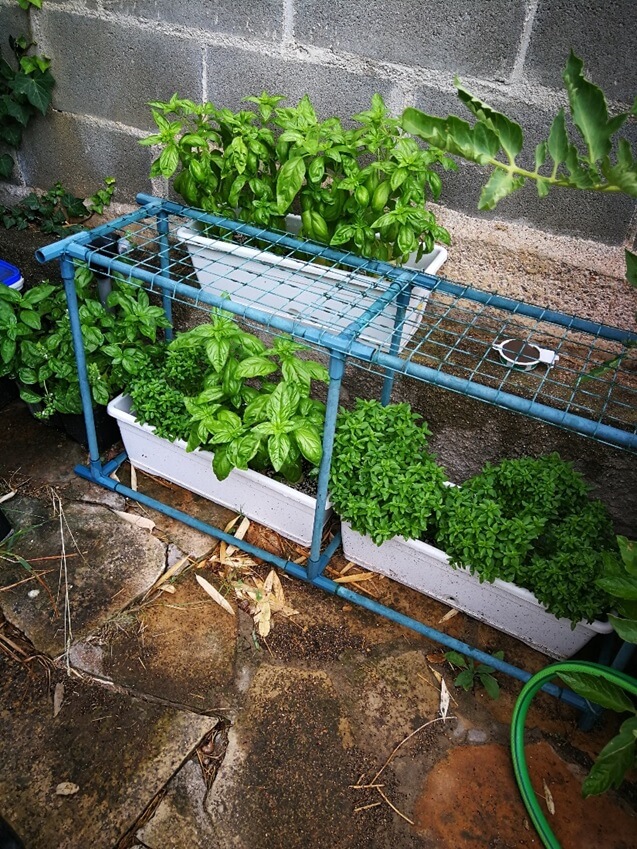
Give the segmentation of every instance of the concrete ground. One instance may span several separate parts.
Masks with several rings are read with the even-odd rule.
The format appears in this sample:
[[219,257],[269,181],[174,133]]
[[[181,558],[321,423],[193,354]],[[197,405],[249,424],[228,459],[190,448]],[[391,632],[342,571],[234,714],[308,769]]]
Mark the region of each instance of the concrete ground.
[[[13,547],[32,567],[1,560],[0,568],[0,813],[15,826],[29,849],[131,849],[251,849],[263,845],[275,849],[419,849],[518,849],[541,846],[516,790],[508,746],[509,722],[520,684],[500,675],[501,695],[495,702],[480,688],[470,693],[453,687],[453,674],[439,647],[405,629],[284,576],[281,585],[292,616],[274,613],[268,638],[258,637],[247,601],[237,602],[232,581],[263,581],[269,568],[218,548],[214,540],[76,477],[71,469],[86,453],[62,434],[33,420],[19,401],[1,411],[0,493],[17,493],[1,505],[19,531]],[[529,712],[527,751],[534,787],[564,849],[628,849],[637,845],[636,777],[619,791],[583,801],[580,782],[614,727],[610,717],[588,735],[578,730],[575,711],[542,694]],[[504,650],[506,659],[531,671],[544,667],[548,659],[460,613],[442,621],[448,609],[381,577],[349,584],[487,651]],[[138,487],[223,528],[234,515],[186,492],[138,474]],[[304,551],[253,524],[246,537],[296,560]],[[224,611],[196,582],[199,573],[227,597],[236,615]],[[440,718],[440,675],[453,697],[446,721]],[[153,530],[126,522],[115,510],[155,521]],[[342,558],[332,568],[351,574]]]

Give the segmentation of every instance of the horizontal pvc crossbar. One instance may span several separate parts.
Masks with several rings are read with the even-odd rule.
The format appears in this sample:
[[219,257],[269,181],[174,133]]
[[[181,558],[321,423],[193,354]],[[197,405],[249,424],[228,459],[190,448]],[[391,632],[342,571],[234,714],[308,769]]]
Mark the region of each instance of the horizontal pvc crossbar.
[[409,282],[419,287],[431,289],[484,304],[519,315],[544,321],[618,342],[637,341],[637,333],[583,319],[470,287],[450,281],[413,269],[405,269],[383,261],[360,257],[288,235],[210,214],[194,208],[184,207],[174,202],[161,200],[153,196],[141,193],[136,196],[137,203],[146,205],[147,209],[161,203],[161,208],[170,213],[200,221],[248,236],[263,239],[278,245],[360,269],[402,283]]
[[[537,401],[483,385],[465,378],[460,378],[377,349],[352,339],[350,330],[336,335],[278,315],[267,313],[253,307],[242,305],[206,291],[196,291],[199,301],[211,307],[218,307],[261,325],[302,338],[317,345],[414,378],[537,419],[622,448],[637,451],[637,435],[612,426],[543,404]],[[135,267],[117,258],[102,256],[75,239],[66,244],[66,255],[88,262],[91,266],[118,273],[127,279],[137,279],[170,293],[192,298],[192,287],[155,272]],[[400,290],[400,284],[396,280],[388,287],[394,297]]]
[[[214,538],[239,548],[251,555],[272,564],[286,573],[326,592],[354,604],[411,630],[429,639],[476,661],[491,666],[496,671],[525,683],[532,677],[530,673],[452,637],[374,600],[357,593],[323,575],[310,578],[306,569],[292,561],[280,557],[197,519],[179,510],[129,487],[103,474],[94,474],[88,467],[79,465],[75,467],[75,473],[81,477],[164,514]],[[548,682],[541,690],[583,712],[589,709],[588,703],[581,697],[569,690]],[[326,549],[323,558],[333,552]]]

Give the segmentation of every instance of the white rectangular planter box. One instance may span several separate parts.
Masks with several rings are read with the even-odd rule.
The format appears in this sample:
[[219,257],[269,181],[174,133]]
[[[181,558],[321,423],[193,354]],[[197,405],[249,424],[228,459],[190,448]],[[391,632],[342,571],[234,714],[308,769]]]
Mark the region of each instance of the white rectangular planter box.
[[547,611],[532,593],[511,583],[496,579],[494,583],[481,582],[466,569],[454,569],[443,551],[423,542],[396,537],[377,547],[369,536],[360,535],[346,523],[341,522],[343,551],[347,559],[374,572],[379,573],[472,616],[514,637],[554,658],[569,657],[579,651],[596,633],[609,633],[612,629],[609,623],[595,621],[591,623],[579,622],[573,631],[570,620],[556,617]]
[[[187,246],[201,289],[219,295],[226,293],[236,303],[257,308],[268,314],[274,314],[312,326],[324,328],[333,334],[339,333],[360,317],[387,289],[388,281],[379,284],[373,276],[276,255],[267,251],[226,241],[207,238],[187,227],[181,227],[177,232],[178,239]],[[396,313],[396,304],[390,304],[363,329],[359,340],[388,350]],[[430,293],[428,289],[415,286],[412,291],[401,333],[401,347],[407,344],[418,328]],[[445,247],[437,246],[410,267],[434,275],[448,257]],[[298,228],[293,220],[289,222],[290,232]]]
[[[306,547],[311,544],[316,499],[255,471],[234,469],[225,480],[219,482],[212,469],[213,454],[205,450],[186,451],[186,444],[182,441],[171,442],[156,435],[152,427],[138,423],[131,411],[131,398],[121,395],[109,402],[108,411],[118,422],[123,442],[132,465],[141,470],[168,480],[221,505],[241,513],[251,519]],[[332,511],[328,504],[326,521]]]

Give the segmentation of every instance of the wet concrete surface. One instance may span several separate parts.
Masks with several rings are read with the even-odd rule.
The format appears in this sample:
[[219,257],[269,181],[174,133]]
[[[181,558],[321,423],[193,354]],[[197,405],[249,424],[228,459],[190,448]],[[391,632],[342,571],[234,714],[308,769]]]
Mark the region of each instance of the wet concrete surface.
[[[15,663],[0,652],[0,805],[4,818],[13,823],[27,847],[40,847],[109,849],[117,844],[197,745],[198,741],[214,727],[216,719],[117,693],[108,688],[53,670],[50,682],[42,670]],[[50,688],[57,682],[64,685],[64,694],[59,714],[54,717]],[[57,795],[56,788],[65,781],[79,788],[71,795]]]
[[[0,606],[6,618],[0,624],[0,811],[23,834],[29,849],[103,847],[161,849],[250,849],[261,844],[276,849],[454,849],[481,846],[508,849],[540,846],[515,789],[507,743],[511,714],[521,684],[500,675],[500,700],[453,688],[453,673],[437,645],[395,624],[282,575],[286,603],[298,613],[287,618],[275,613],[268,638],[258,638],[249,612],[235,601],[231,570],[213,540],[153,513],[154,532],[124,523],[110,508],[139,512],[134,506],[102,499],[96,487],[70,474],[69,466],[85,457],[83,450],[28,417],[17,401],[1,413],[3,430],[28,449],[0,457],[0,481],[18,491],[6,505],[28,528],[39,515],[44,524],[16,540],[16,548],[32,559],[39,581],[14,564],[0,563]],[[611,716],[589,735],[577,730],[575,711],[547,696],[537,698],[527,721],[531,770],[536,791],[543,795],[545,780],[555,800],[555,829],[564,847],[629,848],[637,830],[635,780],[599,799],[583,801],[579,795],[582,776],[615,727]],[[489,652],[503,648],[507,660],[533,671],[549,661],[518,642],[461,614],[442,622],[448,608],[378,576],[361,584],[358,590]],[[73,639],[67,656],[52,662],[64,649],[64,617],[58,594],[60,578],[60,520],[51,514],[55,494],[70,524],[82,558],[67,557]],[[224,527],[231,514],[179,490],[138,474],[138,487]],[[252,524],[247,539],[299,560],[303,550]],[[196,584],[195,573],[205,576],[232,603],[236,616],[226,613]],[[443,675],[452,697],[447,721],[439,719],[439,675]],[[163,590],[151,589],[165,568],[182,560],[184,569]],[[56,796],[55,787],[66,780],[81,788],[73,796]],[[270,569],[257,561],[246,568],[261,582]],[[60,712],[53,717],[56,683],[65,685]],[[336,557],[330,568],[340,571],[346,562]]]

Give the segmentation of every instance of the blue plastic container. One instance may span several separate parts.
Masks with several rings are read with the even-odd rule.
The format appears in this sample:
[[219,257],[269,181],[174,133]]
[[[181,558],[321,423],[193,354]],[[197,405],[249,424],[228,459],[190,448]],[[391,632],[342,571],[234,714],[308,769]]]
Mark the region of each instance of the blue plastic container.
[[23,287],[23,278],[18,268],[5,261],[0,258],[0,283],[18,291],[21,291]]

